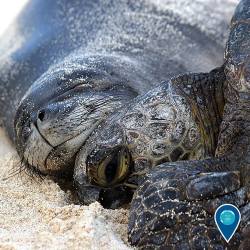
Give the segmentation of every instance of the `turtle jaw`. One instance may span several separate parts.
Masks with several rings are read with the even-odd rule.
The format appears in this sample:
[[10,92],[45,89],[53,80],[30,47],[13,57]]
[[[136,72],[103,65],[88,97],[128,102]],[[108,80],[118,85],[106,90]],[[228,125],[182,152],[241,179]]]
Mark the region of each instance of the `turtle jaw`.
[[[93,155],[93,154],[88,155],[88,150],[89,148],[85,145],[80,151],[77,155],[73,178],[74,180],[74,184],[80,203],[84,205],[88,205],[91,203],[98,201],[103,207],[115,209],[125,204],[127,204],[132,200],[133,191],[130,187],[126,186],[124,182],[126,182],[130,175],[131,167],[128,171],[124,171],[125,175],[120,179],[118,183],[115,182],[111,179],[116,176],[117,168],[113,163],[117,158],[117,151],[124,152],[127,150],[126,148],[118,147],[114,149],[109,149],[97,150],[97,154]],[[106,171],[107,177],[101,176],[99,175],[105,173],[104,169],[98,170],[106,165],[102,165],[102,159],[107,159],[106,164],[111,163],[110,168]],[[108,178],[111,178],[109,184],[107,181]],[[99,177],[104,177],[105,179],[101,178]]]
[[99,202],[104,208],[108,208],[115,209],[122,206],[122,205],[127,204],[131,201],[133,195],[133,191],[125,186],[121,186],[106,188],[95,185],[90,184],[88,180],[85,175],[81,173],[80,175],[75,175],[74,178],[74,186],[76,190],[80,203],[84,205],[88,205],[94,202]]
[[[131,201],[134,189],[126,183],[130,180],[130,175],[134,172],[132,158],[128,149],[121,141],[121,139],[116,140],[119,133],[115,133],[115,135],[112,139],[109,137],[108,145],[105,144],[102,135],[98,132],[102,131],[102,123],[90,136],[85,144],[78,153],[76,158],[73,178],[75,187],[80,201],[82,204],[87,205],[98,200],[105,208],[117,208],[124,204],[127,204]],[[125,155],[129,157],[127,167],[122,166],[120,161]]]

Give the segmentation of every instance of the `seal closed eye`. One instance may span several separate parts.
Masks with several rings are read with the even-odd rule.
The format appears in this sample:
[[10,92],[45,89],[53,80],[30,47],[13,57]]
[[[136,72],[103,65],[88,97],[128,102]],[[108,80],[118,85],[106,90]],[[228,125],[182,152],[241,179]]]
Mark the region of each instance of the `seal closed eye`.
[[[206,70],[223,61],[219,55],[223,52],[223,43],[216,40],[213,33],[205,33],[193,25],[185,25],[177,14],[172,14],[168,9],[160,10],[155,3],[141,2],[139,7],[136,3],[119,1],[111,4],[108,0],[101,3],[85,0],[84,2],[52,1],[38,1],[28,3],[26,10],[16,19],[17,26],[16,35],[23,34],[22,44],[7,51],[6,56],[2,58],[1,74],[1,92],[0,111],[4,126],[17,147],[19,154],[24,161],[38,171],[45,174],[54,174],[72,170],[77,152],[99,123],[113,112],[138,95],[145,93],[158,83],[184,71],[199,70]],[[2,41],[10,41],[15,40],[12,33],[5,36]],[[226,23],[225,18],[218,15],[215,22]],[[77,21],[69,15],[68,8],[78,17]],[[225,27],[220,30],[218,24],[218,34],[225,34]],[[12,59],[11,65],[7,59],[10,54]],[[197,57],[204,59],[202,63]],[[173,44],[177,46],[166,46]]]

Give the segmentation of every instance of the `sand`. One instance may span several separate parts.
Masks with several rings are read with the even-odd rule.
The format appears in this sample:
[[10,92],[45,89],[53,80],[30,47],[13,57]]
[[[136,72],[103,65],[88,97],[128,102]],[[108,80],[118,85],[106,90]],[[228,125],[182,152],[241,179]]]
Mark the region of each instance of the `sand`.
[[15,151],[11,146],[2,130],[0,130],[0,249],[8,250],[21,249],[107,249],[120,249],[118,250],[132,249],[127,242],[127,232],[128,211],[124,209],[112,210],[105,209],[97,202],[87,206],[73,205],[70,193],[62,191],[58,185],[47,177],[42,183],[32,179],[24,173],[9,177],[12,171],[18,169],[19,163],[19,159]]

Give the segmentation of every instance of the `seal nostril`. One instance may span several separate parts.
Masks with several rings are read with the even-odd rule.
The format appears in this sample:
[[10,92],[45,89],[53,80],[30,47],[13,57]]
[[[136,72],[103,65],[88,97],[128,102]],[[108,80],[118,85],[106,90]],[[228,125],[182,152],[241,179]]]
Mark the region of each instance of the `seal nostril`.
[[46,111],[42,110],[38,112],[38,119],[41,121],[43,121],[45,117],[45,112]]

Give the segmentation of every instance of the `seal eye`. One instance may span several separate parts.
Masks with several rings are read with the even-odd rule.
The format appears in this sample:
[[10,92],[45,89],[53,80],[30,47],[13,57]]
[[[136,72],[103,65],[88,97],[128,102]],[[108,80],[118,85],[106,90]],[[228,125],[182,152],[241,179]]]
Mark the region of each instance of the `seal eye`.
[[105,158],[99,165],[97,171],[97,176],[96,181],[99,185],[107,187],[110,186],[114,185],[121,182],[122,181],[126,178],[129,172],[130,162],[131,164],[131,158],[130,154],[127,149],[128,148],[120,148]]

